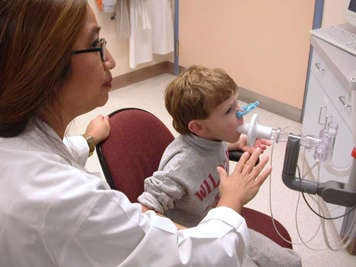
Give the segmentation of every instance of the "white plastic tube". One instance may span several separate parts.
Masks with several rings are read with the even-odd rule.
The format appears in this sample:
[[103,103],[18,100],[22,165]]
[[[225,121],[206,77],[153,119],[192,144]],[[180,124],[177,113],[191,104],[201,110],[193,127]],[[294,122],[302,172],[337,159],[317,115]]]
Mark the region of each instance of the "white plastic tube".
[[243,133],[247,135],[247,142],[249,146],[253,146],[257,138],[261,138],[270,140],[272,137],[273,128],[265,126],[259,125],[257,122],[258,114],[253,114],[253,115],[249,123],[245,123],[237,128],[237,131]]

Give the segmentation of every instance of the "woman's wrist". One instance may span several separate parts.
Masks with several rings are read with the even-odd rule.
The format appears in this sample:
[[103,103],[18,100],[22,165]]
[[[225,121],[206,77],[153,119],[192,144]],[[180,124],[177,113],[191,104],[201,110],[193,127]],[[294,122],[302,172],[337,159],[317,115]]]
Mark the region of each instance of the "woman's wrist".
[[86,133],[85,132],[82,136],[84,137],[87,142],[89,149],[89,156],[88,154],[89,158],[93,153],[95,149],[96,143],[94,137]]

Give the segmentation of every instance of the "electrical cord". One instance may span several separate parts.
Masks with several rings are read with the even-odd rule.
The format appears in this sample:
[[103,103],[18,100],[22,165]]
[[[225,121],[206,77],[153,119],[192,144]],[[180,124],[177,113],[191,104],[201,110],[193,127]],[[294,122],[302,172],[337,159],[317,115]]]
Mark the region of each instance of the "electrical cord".
[[[332,251],[339,251],[346,248],[350,245],[353,240],[354,233],[356,232],[356,216],[354,219],[349,231],[345,235],[341,240],[340,238],[339,244],[335,248],[331,246],[326,228],[326,223],[328,220],[323,219],[328,217],[324,216],[324,214],[328,212],[324,211],[323,210],[323,206],[321,202],[322,199],[318,196],[315,197],[319,200],[317,200],[309,194],[306,194],[312,199],[315,201],[318,206],[319,210],[319,213],[314,210],[311,206],[309,202],[307,204],[310,209],[319,216],[321,222],[319,226],[319,230],[321,225],[322,227],[323,235],[322,235],[327,248],[323,249],[320,249],[312,248],[306,244],[303,244],[307,247],[315,251],[324,251],[328,249]],[[320,178],[320,166],[319,164],[317,179],[319,182]],[[296,224],[297,229],[300,239],[301,237],[301,233],[300,235],[298,224]],[[300,170],[298,165],[297,167],[298,175],[300,180]],[[343,217],[347,215],[348,214],[344,214],[344,215],[338,217],[342,218]],[[298,196],[298,202],[300,198],[301,192]],[[305,195],[303,192],[303,197],[306,201]],[[308,172],[312,171],[313,168],[308,171]],[[304,243],[302,239],[300,240]]]
[[[356,206],[354,206],[351,208],[345,213],[341,215],[333,217],[326,217],[314,210],[306,198],[304,192],[301,192],[302,195],[305,202],[311,211],[319,217],[325,220],[334,220],[342,218],[346,216],[352,212],[356,207]],[[296,177],[300,180],[301,180],[300,169],[298,165],[297,167],[298,177]]]
[[[319,212],[312,208],[310,204],[306,199],[304,192],[298,194],[298,198],[296,208],[295,219],[298,236],[301,242],[292,242],[288,240],[281,234],[277,228],[273,214],[272,207],[272,180],[271,182],[272,172],[269,176],[269,202],[270,214],[272,218],[273,227],[275,231],[281,239],[290,244],[295,245],[303,244],[311,250],[320,251],[327,250],[325,249],[317,248],[313,248],[308,245],[318,234],[321,227],[323,230],[323,237],[328,249],[334,251],[343,249],[347,247],[352,241],[353,237],[352,233],[356,231],[356,216],[355,216],[348,234],[345,235],[345,238],[341,239],[343,245],[336,248],[331,247],[330,243],[327,236],[325,225],[325,220],[334,220],[345,217],[353,211],[355,207],[349,210],[344,214],[340,216],[332,217],[327,217],[323,215],[322,209],[320,204],[320,200],[313,199],[319,207]],[[300,195],[302,195],[305,202],[311,211],[317,215],[320,218],[321,222],[318,227],[318,228],[314,234],[310,239],[305,241],[302,237],[300,231],[297,219],[298,210],[300,199]],[[309,169],[306,173],[311,173],[313,169],[317,166],[319,167],[319,173],[320,171],[320,162],[315,162]],[[272,167],[274,146],[275,142],[272,142],[271,151],[271,165]],[[301,179],[301,174],[299,166],[297,166],[298,178]],[[320,175],[317,176],[320,177]]]
[[[312,208],[310,204],[306,199],[304,192],[302,192],[303,197],[311,211],[315,213],[320,219],[323,232],[323,238],[328,250],[334,251],[338,251],[347,248],[353,241],[353,237],[356,232],[356,215],[355,215],[347,233],[345,233],[344,237],[340,239],[339,243],[336,247],[332,247],[329,240],[328,234],[326,230],[326,221],[336,220],[344,217],[348,215],[353,211],[355,207],[353,207],[344,214],[333,218],[324,216],[328,211],[323,211],[322,198],[316,195],[317,200],[313,199],[317,204],[319,209],[319,213]],[[313,164],[313,167],[309,169],[307,173],[311,172],[315,166],[318,166],[317,177],[317,182],[320,182],[320,164]],[[303,179],[306,175],[301,176],[300,168],[297,165],[298,178]],[[307,195],[311,197],[308,193]]]
[[[314,234],[307,240],[305,241],[301,236],[298,225],[297,219],[298,209],[300,201],[300,192],[298,195],[298,199],[296,207],[296,211],[295,221],[298,234],[298,236],[301,242],[293,242],[289,240],[286,239],[279,231],[276,225],[275,220],[273,213],[272,206],[272,181],[271,176],[272,178],[273,167],[272,167],[272,171],[269,177],[269,202],[270,214],[272,219],[272,223],[275,231],[280,238],[286,242],[293,245],[302,245],[302,244],[311,249],[316,250],[307,245],[307,243],[308,243],[315,239],[321,228],[321,224],[319,224],[318,228]],[[271,167],[272,165],[273,160],[274,148],[274,143],[273,141],[271,148]]]
[[353,211],[354,211],[356,207],[354,206],[348,210],[348,211],[341,215],[334,217],[326,217],[320,214],[312,208],[308,201],[307,200],[303,191],[302,194],[302,195],[305,202],[311,211],[319,217],[325,220],[334,220],[342,218],[348,215]]
[[[328,249],[334,251],[338,251],[346,248],[353,240],[352,236],[353,236],[352,232],[356,230],[355,226],[356,224],[356,215],[354,218],[348,231],[342,239],[340,239],[336,247],[332,247],[329,240],[328,234],[326,230],[326,225],[327,221],[339,219],[345,217],[353,211],[348,211],[344,214],[340,216],[335,216],[334,218],[325,216],[328,212],[325,209],[323,204],[325,203],[320,196],[313,197],[309,194],[305,194],[302,191],[302,195],[307,205],[311,211],[317,215],[320,219],[323,235],[322,235],[327,248],[322,250]],[[306,173],[311,173],[315,167],[318,167],[317,172],[316,178],[316,182],[320,183],[320,170],[321,166],[319,161],[314,164]],[[318,206],[319,212],[312,208],[310,204],[306,199],[306,195],[310,196],[314,200]],[[306,174],[302,175],[299,166],[297,166],[297,178],[303,179],[307,176]],[[331,220],[326,220],[329,218]],[[304,152],[305,154],[305,149]]]

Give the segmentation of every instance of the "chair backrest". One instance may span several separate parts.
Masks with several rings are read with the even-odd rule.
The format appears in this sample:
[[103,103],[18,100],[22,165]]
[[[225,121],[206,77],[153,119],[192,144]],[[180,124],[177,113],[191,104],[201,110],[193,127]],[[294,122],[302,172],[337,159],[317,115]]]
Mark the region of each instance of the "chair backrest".
[[106,179],[111,188],[124,192],[132,202],[136,202],[138,197],[143,191],[143,180],[147,177],[151,176],[157,169],[162,155],[168,144],[175,138],[170,131],[156,116],[149,112],[136,108],[127,108],[118,110],[110,114],[109,118],[111,126],[111,132],[109,138],[97,146],[97,154]]

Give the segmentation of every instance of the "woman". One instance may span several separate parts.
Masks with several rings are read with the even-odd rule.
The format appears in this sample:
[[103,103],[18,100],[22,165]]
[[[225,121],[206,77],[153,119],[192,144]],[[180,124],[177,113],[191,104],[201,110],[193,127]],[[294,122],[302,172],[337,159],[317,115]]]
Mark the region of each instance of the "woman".
[[221,186],[222,195],[217,208],[211,210],[196,228],[178,230],[173,222],[151,211],[143,212],[141,205],[132,203],[120,192],[111,190],[103,180],[83,168],[93,145],[103,140],[108,136],[110,129],[107,117],[100,116],[91,121],[84,136],[65,137],[66,126],[76,117],[106,103],[111,85],[111,70],[116,64],[105,46],[105,40],[99,37],[100,28],[91,9],[85,0],[0,0],[0,7],[0,222],[0,266],[210,266],[238,266],[243,259],[247,238],[245,221],[239,214],[243,205],[253,197],[270,172],[270,168],[263,169],[268,159],[262,160],[257,167],[253,168],[261,150],[257,150],[251,156],[245,153],[230,177],[220,168]]

